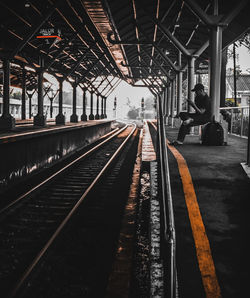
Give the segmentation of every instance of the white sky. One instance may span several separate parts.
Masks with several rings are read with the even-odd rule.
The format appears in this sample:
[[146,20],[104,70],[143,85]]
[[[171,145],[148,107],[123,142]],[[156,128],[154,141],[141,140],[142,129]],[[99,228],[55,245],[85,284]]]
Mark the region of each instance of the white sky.
[[[239,59],[238,60],[236,63],[238,65],[240,65],[240,67],[243,72],[243,73],[247,73],[246,69],[250,69],[250,53],[248,49],[244,46],[241,46],[236,48],[236,55],[238,54]],[[233,68],[233,59],[229,59],[231,60],[228,60],[227,68]],[[231,49],[232,49],[232,46],[228,47]]]

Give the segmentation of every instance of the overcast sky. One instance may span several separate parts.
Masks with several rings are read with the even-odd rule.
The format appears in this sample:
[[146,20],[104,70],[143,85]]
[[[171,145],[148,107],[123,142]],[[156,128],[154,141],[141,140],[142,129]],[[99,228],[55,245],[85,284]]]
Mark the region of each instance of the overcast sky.
[[[246,69],[250,69],[250,53],[248,49],[244,46],[243,46],[236,48],[236,54],[238,54],[239,60],[238,58],[237,64],[241,66],[240,67],[243,72],[243,73],[247,73],[246,70]],[[227,68],[232,68],[233,66],[233,59],[230,59],[228,62]],[[232,48],[232,47],[233,46],[229,47]]]

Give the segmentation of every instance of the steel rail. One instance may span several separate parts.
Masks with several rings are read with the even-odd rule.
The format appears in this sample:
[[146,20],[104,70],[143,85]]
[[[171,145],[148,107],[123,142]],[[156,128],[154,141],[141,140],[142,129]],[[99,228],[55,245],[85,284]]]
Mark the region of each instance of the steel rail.
[[[177,279],[176,258],[176,243],[175,228],[173,207],[169,168],[168,160],[168,156],[166,146],[166,135],[164,125],[162,120],[163,118],[161,101],[157,100],[158,120],[158,139],[160,160],[161,178],[162,199],[163,209],[163,218],[164,228],[163,226],[164,234],[164,240],[167,244],[167,248],[169,249],[168,257],[170,262],[170,269],[166,272],[168,272],[170,276],[167,276],[167,289],[170,289],[170,293],[166,293],[166,296],[172,298],[178,297]],[[155,129],[157,128],[153,125]]]
[[[60,233],[64,227],[72,217],[85,198],[104,174],[111,165],[121,151],[123,149],[127,142],[136,130],[136,126],[137,125],[133,124],[134,127],[126,138],[118,148],[99,173],[84,193],[62,222],[38,254],[34,259],[31,264],[27,269],[24,274],[16,285],[10,296],[11,298],[15,297],[18,292],[33,270],[47,251],[52,244]],[[128,125],[126,125],[123,129],[119,130],[116,134],[116,135],[120,133],[128,127]]]
[[99,139],[109,136],[109,137],[88,151],[83,154],[79,157],[74,160],[67,165],[50,176],[42,182],[31,189],[6,206],[2,209],[0,211],[0,215],[11,207],[19,202],[26,197],[34,192],[60,174],[72,166],[81,159],[82,159],[94,152],[94,151],[98,149],[107,142],[109,141],[117,135],[127,128],[128,125],[127,125],[121,129],[118,131],[117,132],[118,128],[102,137]]

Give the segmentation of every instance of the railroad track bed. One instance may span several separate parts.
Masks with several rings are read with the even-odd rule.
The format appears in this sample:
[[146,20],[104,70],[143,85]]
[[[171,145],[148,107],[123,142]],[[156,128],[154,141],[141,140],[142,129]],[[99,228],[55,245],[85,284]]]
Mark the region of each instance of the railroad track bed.
[[[45,184],[2,211],[0,217],[1,226],[0,231],[1,245],[0,282],[0,291],[4,297],[102,297],[107,283],[120,226],[121,216],[126,201],[129,184],[129,176],[132,170],[136,151],[136,131],[132,132],[132,127],[128,127],[115,138],[101,147],[97,151],[93,150],[90,157],[85,157],[76,162]],[[120,153],[116,161],[112,162],[112,169],[107,169],[103,178],[99,173],[126,138],[127,140],[126,146]],[[96,182],[98,174],[101,178]],[[131,133],[131,138],[126,137]],[[89,188],[92,183],[93,189]]]

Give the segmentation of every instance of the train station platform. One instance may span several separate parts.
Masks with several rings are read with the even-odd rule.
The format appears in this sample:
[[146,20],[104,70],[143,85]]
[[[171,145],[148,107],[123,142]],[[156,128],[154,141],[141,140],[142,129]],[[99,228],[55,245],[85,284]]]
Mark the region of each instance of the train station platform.
[[65,125],[56,125],[54,121],[48,121],[46,125],[44,127],[38,126],[34,126],[31,120],[21,120],[17,121],[17,126],[11,130],[10,130],[6,132],[0,131],[0,144],[3,143],[12,142],[16,140],[20,140],[23,138],[39,136],[47,134],[60,132],[75,129],[97,125],[99,125],[103,123],[111,122],[113,120],[108,120],[105,119],[101,120],[91,120],[84,122],[73,123],[71,122],[66,122]]
[[[250,181],[241,164],[246,162],[247,154],[247,140],[230,134],[227,146],[204,146],[200,144],[199,136],[187,135],[183,145],[177,146],[168,145],[168,154],[174,214],[175,219],[178,286],[180,297],[228,297],[232,298],[239,297],[246,297],[245,291],[248,291],[248,280],[250,275],[249,258],[250,247],[248,237],[250,230],[249,222],[250,196]],[[177,137],[178,129],[166,125],[166,133],[169,143]]]
[[34,174],[59,162],[97,140],[102,136],[108,133],[112,130],[112,120],[103,119],[101,120],[93,120],[85,122],[71,123],[67,123],[64,125],[57,125],[54,123],[49,123],[44,127],[35,126],[24,123],[7,132],[0,133],[0,161],[1,165],[0,172],[0,192],[12,187],[23,179],[29,177]]

